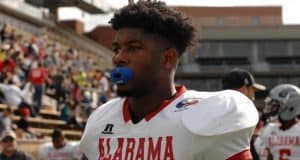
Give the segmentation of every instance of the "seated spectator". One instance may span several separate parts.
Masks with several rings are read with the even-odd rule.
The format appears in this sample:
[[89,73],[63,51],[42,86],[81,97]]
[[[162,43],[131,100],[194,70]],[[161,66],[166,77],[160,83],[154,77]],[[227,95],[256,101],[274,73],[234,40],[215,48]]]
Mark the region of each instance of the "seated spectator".
[[62,103],[62,108],[60,110],[60,118],[66,122],[67,124],[70,120],[70,114],[71,110],[70,108],[74,102],[73,101],[69,99],[70,100],[66,100],[66,103],[65,101],[63,105]]
[[5,58],[3,61],[0,61],[0,79],[2,82],[4,78],[5,80],[5,78],[8,72],[9,73],[13,73],[15,70],[17,66],[15,62],[8,54],[7,52]]
[[12,120],[11,115],[12,111],[10,107],[7,107],[7,109],[6,107],[0,115],[0,136],[4,131],[11,130],[12,130]]
[[80,114],[81,113],[80,108],[80,104],[78,103],[76,103],[71,106],[70,118],[67,124],[72,128],[79,130],[81,130],[83,127],[81,123],[81,119]]
[[82,110],[83,112],[83,116],[87,116],[91,113],[92,109],[92,105],[93,99],[91,98],[93,98],[90,91],[84,91],[83,97],[81,101]]
[[33,160],[33,157],[29,154],[25,152],[18,149],[16,138],[16,134],[13,131],[9,130],[10,131],[6,131],[2,134],[1,139],[2,153],[1,151],[0,158],[2,160]]
[[83,154],[79,151],[78,146],[75,145],[70,142],[67,141],[61,129],[54,129],[52,135],[51,134],[52,142],[53,143],[46,143],[41,146],[38,154],[39,160],[56,160],[60,159],[67,160],[77,160],[81,159],[82,155]]
[[33,132],[31,131],[31,127],[29,123],[28,118],[30,114],[30,112],[28,108],[24,107],[22,108],[20,108],[19,112],[21,117],[16,124],[17,124],[17,128],[21,129],[25,132],[30,135],[31,138],[35,138],[35,136]]
[[32,136],[28,133],[24,131],[24,130],[20,128],[16,128],[15,130],[16,136],[18,140],[25,140],[32,139]]
[[7,79],[7,84],[3,83],[0,83],[0,90],[4,95],[5,99],[5,103],[9,105],[10,106],[14,106],[16,107],[22,102],[23,98],[23,94],[20,88],[16,85],[12,79]]
[[0,32],[0,42],[2,42],[2,43],[6,41],[9,41],[10,33],[10,29],[9,25],[5,24],[4,24],[1,29]]
[[26,107],[31,111],[31,115],[34,116],[36,116],[35,110],[34,110],[33,106],[28,103],[25,101],[26,99],[23,92],[15,83],[12,79],[8,79],[7,82],[8,80],[7,84],[0,83],[0,90],[4,95],[5,99],[5,103],[9,105],[11,107],[15,107],[19,108]]

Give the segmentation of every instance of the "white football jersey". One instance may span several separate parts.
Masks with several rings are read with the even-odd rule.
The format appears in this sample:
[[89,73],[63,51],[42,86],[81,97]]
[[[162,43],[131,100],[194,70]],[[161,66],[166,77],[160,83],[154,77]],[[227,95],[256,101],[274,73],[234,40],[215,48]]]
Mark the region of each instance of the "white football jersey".
[[89,118],[83,135],[80,144],[81,149],[90,160],[130,160],[134,159],[153,160],[211,160],[240,159],[243,157],[251,156],[249,149],[251,136],[254,128],[258,120],[258,114],[256,109],[251,100],[239,92],[230,90],[217,92],[206,92],[188,91],[183,87],[178,87],[176,96],[169,100],[165,100],[159,108],[154,112],[149,114],[142,120],[136,124],[132,123],[129,108],[128,100],[125,98],[117,98],[108,102],[94,111]]
[[298,123],[286,130],[282,130],[279,128],[281,124],[275,123],[277,124],[273,123],[271,124],[266,126],[260,139],[261,139],[262,143],[267,150],[272,154],[273,158],[273,160],[300,160],[300,123]]
[[56,150],[51,142],[48,143],[46,143],[41,146],[38,153],[39,159],[40,160],[80,160],[82,156],[82,151],[81,153],[78,146],[78,142],[76,143],[67,142],[66,146],[64,146],[64,147]]

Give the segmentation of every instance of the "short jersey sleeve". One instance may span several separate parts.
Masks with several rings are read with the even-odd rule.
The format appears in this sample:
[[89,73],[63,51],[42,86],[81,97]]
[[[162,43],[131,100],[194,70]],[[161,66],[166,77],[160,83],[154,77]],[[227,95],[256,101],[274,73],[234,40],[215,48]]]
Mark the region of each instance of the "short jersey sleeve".
[[204,136],[207,142],[209,140],[211,145],[207,145],[206,149],[199,153],[198,159],[200,156],[201,158],[199,159],[208,160],[241,160],[252,159],[252,156],[250,152],[250,147],[249,145],[252,132],[253,128],[247,128],[241,130],[224,134],[220,135],[210,136]]
[[251,100],[239,92],[231,90],[227,90],[219,93],[218,95],[203,99],[197,106],[194,106],[184,112],[182,116],[182,120],[185,127],[191,132],[195,134],[206,136],[210,136],[224,134],[228,133],[233,132],[247,128],[253,127],[257,124],[258,120],[258,113],[256,108]]

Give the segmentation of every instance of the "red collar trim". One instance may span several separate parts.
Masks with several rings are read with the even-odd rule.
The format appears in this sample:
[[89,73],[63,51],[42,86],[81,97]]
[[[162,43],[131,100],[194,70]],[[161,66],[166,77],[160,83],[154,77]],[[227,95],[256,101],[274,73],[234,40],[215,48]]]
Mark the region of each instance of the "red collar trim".
[[[178,86],[177,88],[176,86],[176,91],[177,91],[175,95],[170,99],[164,100],[161,105],[157,110],[153,112],[148,114],[145,118],[146,121],[148,121],[152,118],[158,113],[171,103],[171,102],[181,95],[186,91],[188,90],[183,86]],[[132,119],[129,111],[129,103],[128,98],[126,98],[123,105],[123,113],[124,121],[127,122]]]

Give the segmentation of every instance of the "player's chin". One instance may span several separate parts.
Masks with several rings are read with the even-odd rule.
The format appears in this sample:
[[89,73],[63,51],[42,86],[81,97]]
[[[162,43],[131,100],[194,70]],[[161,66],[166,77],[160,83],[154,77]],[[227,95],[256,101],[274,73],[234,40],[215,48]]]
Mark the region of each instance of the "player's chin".
[[128,85],[118,85],[117,88],[116,92],[118,96],[122,97],[126,97],[131,95],[132,92],[131,91]]
[[120,97],[128,97],[132,95],[131,92],[122,90],[117,90],[117,95]]

